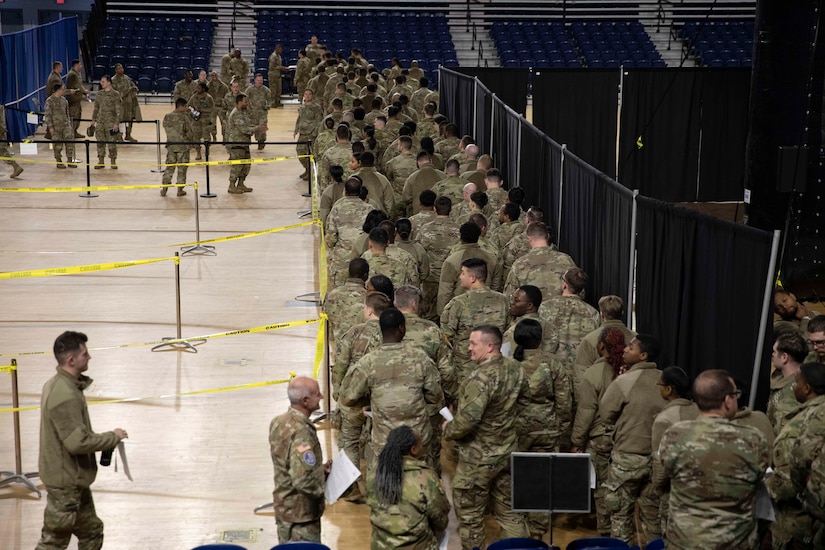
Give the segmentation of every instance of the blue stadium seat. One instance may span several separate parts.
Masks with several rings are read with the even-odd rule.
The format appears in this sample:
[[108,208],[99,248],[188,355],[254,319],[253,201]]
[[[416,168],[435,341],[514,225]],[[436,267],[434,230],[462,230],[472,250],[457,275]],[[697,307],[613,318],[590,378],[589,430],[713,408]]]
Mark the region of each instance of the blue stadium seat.
[[145,75],[141,75],[137,80],[137,85],[140,92],[147,93],[154,91],[154,83],[151,76]]
[[171,78],[167,77],[158,77],[156,83],[157,93],[171,93],[174,85]]

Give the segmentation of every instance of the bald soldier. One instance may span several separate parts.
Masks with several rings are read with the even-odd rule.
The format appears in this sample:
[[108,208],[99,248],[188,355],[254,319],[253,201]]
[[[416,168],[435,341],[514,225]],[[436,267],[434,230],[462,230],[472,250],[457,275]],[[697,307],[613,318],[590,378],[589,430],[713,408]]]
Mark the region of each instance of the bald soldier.
[[321,541],[321,517],[325,508],[324,495],[325,481],[331,467],[331,461],[324,464],[322,460],[322,449],[314,426],[309,418],[310,414],[319,409],[323,397],[317,382],[309,377],[301,376],[291,379],[287,390],[290,406],[287,412],[271,420],[269,432],[270,449],[274,468],[274,481],[273,502],[279,543],[294,541]]

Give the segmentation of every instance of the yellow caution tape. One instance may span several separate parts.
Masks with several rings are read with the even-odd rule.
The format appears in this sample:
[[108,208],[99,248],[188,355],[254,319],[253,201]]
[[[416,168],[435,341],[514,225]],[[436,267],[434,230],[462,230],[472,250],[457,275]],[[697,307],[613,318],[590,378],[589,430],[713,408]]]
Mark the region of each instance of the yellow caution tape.
[[[219,338],[244,334],[260,333],[275,330],[307,325],[320,322],[320,318],[287,322],[224,332],[207,335],[190,337],[178,339],[171,339],[147,342],[123,344],[118,345],[90,348],[89,351],[98,351],[138,347],[153,346],[164,344],[172,344]],[[6,353],[0,354],[0,357],[12,357],[38,355],[50,354],[54,352],[50,351],[44,351],[13,353]]]
[[316,220],[315,223],[320,227],[319,263],[319,282],[320,300],[323,304],[328,290],[328,273],[327,258],[324,229],[322,220]]
[[777,273],[776,281],[775,282],[775,286],[779,288],[784,288],[781,279],[781,271],[780,269]]
[[[133,402],[149,400],[174,398],[208,394],[257,388],[280,384],[289,383],[296,376],[294,372],[290,372],[290,378],[258,382],[246,384],[186,392],[175,394],[171,394],[154,396],[122,398],[118,399],[96,400],[87,401],[87,405],[98,405],[129,402]],[[0,408],[0,413],[18,412],[40,410],[40,405],[33,405],[31,406],[12,408]]]
[[[313,155],[297,155],[295,156],[290,156],[259,158],[206,161],[194,161],[185,163],[163,164],[160,166],[167,167],[185,167],[210,166],[217,166],[279,162],[287,160],[305,158],[313,159]],[[25,156],[0,156],[0,161],[5,161],[7,160],[19,162],[57,165],[65,163],[54,160],[39,159],[33,158],[25,158]],[[117,165],[122,166],[158,166],[157,162],[153,163],[139,162],[138,163],[130,162],[123,163],[122,161]],[[93,166],[97,164],[96,162],[84,163],[86,162],[72,162],[79,166]]]
[[638,149],[642,149],[644,145],[642,140],[642,136],[641,135],[637,137],[636,144]]
[[34,270],[10,272],[0,272],[0,279],[8,279],[37,277],[56,276],[74,274],[81,274],[122,268],[161,262],[163,261],[174,260],[174,257],[165,257],[142,260],[126,261],[63,267]]
[[313,373],[313,378],[317,380],[320,372],[321,365],[324,359],[326,344],[326,322],[327,318],[326,314],[321,313],[319,328],[316,339],[315,359]]
[[12,372],[17,370],[17,365],[15,360],[12,360],[12,364],[7,366],[0,366],[0,372],[4,372],[5,371],[9,373],[10,376]]
[[194,245],[208,243],[214,243],[228,241],[264,235],[297,228],[315,225],[315,222],[310,221],[296,224],[259,231],[246,233],[225,237],[218,238],[207,240],[196,241],[172,245],[168,246],[175,247],[191,246]]
[[99,186],[68,187],[28,188],[4,188],[0,187],[0,192],[19,192],[23,193],[30,192],[40,193],[45,192],[73,192],[96,191],[115,191],[124,190],[147,189],[153,189],[175,187],[185,187],[191,184],[172,184],[168,185],[158,184],[148,184],[146,185],[139,185],[119,186],[115,185]]

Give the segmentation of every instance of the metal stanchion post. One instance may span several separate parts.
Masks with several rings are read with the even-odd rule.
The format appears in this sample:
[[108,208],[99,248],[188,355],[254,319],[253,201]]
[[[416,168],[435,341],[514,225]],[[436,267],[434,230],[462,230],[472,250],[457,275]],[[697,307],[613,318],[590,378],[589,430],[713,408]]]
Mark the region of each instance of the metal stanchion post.
[[[313,166],[311,162],[309,162],[307,172],[308,176],[308,189],[306,193],[302,194],[303,197],[312,197],[312,176]],[[311,141],[307,141],[307,154],[311,154]]]
[[[170,349],[176,351],[188,351],[193,353],[197,353],[197,349],[193,343],[188,341],[181,341],[182,336],[181,323],[180,276],[180,255],[176,251],[174,264],[175,272],[176,296],[176,338],[162,338],[170,341],[153,347],[150,351],[157,351],[163,349]],[[193,340],[193,342],[203,343],[206,340]]]
[[210,188],[210,167],[209,163],[210,155],[210,147],[211,143],[208,141],[204,141],[205,151],[205,156],[204,156],[206,164],[206,193],[199,195],[203,198],[215,198],[217,194],[211,193]]
[[194,186],[195,203],[196,239],[197,244],[193,246],[181,247],[182,252],[181,255],[191,254],[208,255],[216,256],[215,247],[210,245],[200,245],[199,218],[198,182],[194,182]]
[[[87,181],[87,188],[91,186],[90,179],[91,170],[90,155],[90,142],[87,138],[85,141],[86,171]],[[87,190],[85,194],[78,195],[81,197],[86,198],[94,198],[99,196],[94,194]]]
[[164,172],[161,163],[161,156],[160,133],[160,121],[155,119],[156,133],[156,138],[157,160],[157,168],[150,171],[156,173],[160,173]]
[[[40,477],[38,472],[22,473],[22,467],[21,444],[19,411],[15,410],[13,413],[14,435],[15,463],[15,472],[0,472],[0,486],[15,483],[21,484],[37,494],[40,499],[41,493],[33,483],[28,478]],[[14,409],[19,409],[19,399],[17,373],[17,360],[12,358],[10,367],[8,367],[12,378],[12,405]]]

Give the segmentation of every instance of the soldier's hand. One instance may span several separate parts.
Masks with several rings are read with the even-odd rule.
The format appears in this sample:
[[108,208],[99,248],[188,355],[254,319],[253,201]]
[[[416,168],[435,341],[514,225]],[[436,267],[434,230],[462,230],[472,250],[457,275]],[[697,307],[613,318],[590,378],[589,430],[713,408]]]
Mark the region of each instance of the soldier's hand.
[[124,430],[119,428],[115,428],[113,431],[120,439],[124,439],[128,438],[128,433]]
[[580,448],[576,446],[574,446],[570,448],[570,452],[573,453],[578,453],[582,452]]
[[293,135],[293,139],[296,139],[298,135],[298,133],[294,133]]
[[449,421],[448,420],[444,420],[444,422],[442,424],[442,431],[446,430],[446,428],[449,423]]
[[119,131],[119,125],[117,124],[115,124],[112,129],[116,132]]
[[325,475],[329,475],[330,471],[331,473],[332,462],[334,461],[330,460],[323,465]]

